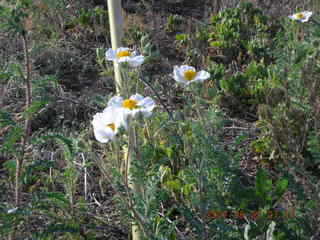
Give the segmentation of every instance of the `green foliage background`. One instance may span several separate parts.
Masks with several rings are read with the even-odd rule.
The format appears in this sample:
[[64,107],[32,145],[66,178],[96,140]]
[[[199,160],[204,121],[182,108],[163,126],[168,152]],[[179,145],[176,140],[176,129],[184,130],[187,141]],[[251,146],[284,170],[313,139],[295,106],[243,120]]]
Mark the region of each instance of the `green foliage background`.
[[[137,24],[129,24],[123,44],[134,44],[147,58],[139,72],[129,72],[127,81],[138,81],[137,88],[153,98],[159,103],[151,119],[141,122],[135,126],[138,143],[131,172],[135,181],[143,186],[142,191],[128,192],[119,168],[127,145],[127,138],[122,136],[117,144],[100,144],[94,139],[90,122],[94,114],[105,107],[114,91],[111,64],[104,61],[104,50],[109,47],[107,11],[104,1],[93,6],[85,1],[11,1],[0,2],[0,29],[1,46],[0,79],[1,92],[0,129],[0,197],[0,236],[6,239],[13,234],[19,239],[127,239],[129,222],[136,221],[128,209],[131,204],[144,220],[144,230],[152,234],[152,239],[305,239],[318,236],[319,223],[320,103],[319,54],[320,21],[317,5],[313,5],[314,14],[308,23],[292,22],[286,15],[276,16],[268,9],[260,9],[255,6],[269,5],[268,1],[245,2],[230,8],[224,8],[219,0],[210,6],[210,1],[204,1],[210,8],[198,18],[196,11],[204,11],[201,6],[193,8],[193,14],[188,21],[188,1],[170,2],[177,12],[166,12],[162,30],[153,30],[146,22],[138,23],[139,15],[166,10],[150,1],[139,1],[144,10],[133,13]],[[210,71],[212,77],[202,85],[193,85],[186,89],[176,85],[170,75],[175,64],[187,64]],[[13,201],[16,160],[22,154],[21,143],[24,133],[24,121],[27,117],[32,119],[30,140],[26,149],[24,169],[20,178],[22,203],[17,209]],[[24,109],[25,83],[24,57],[20,40],[23,35],[29,39],[32,64],[33,104],[28,109]],[[221,11],[210,14],[219,5]]]

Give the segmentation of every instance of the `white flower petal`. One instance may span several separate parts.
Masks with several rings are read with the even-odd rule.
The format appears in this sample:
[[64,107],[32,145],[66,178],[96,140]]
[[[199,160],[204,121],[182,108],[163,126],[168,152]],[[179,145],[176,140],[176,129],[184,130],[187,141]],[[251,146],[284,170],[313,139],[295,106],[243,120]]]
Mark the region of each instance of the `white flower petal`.
[[94,135],[97,140],[98,141],[102,143],[106,143],[110,140],[113,140],[115,136],[115,134],[111,129],[106,126],[105,125],[105,129],[99,128],[94,128]]
[[295,16],[296,15],[290,15],[289,18],[293,20],[297,20]]
[[7,214],[10,214],[15,213],[18,209],[16,206],[15,208],[9,209],[7,212]]
[[92,122],[94,133],[95,138],[100,142],[103,143],[109,142],[108,141],[113,139],[115,135],[115,132],[111,131],[113,130],[106,125],[111,122],[105,121],[104,120],[104,114],[102,113],[97,113],[94,117],[94,118]]
[[104,122],[108,124],[110,123],[114,123],[116,127],[115,129],[115,133],[117,133],[119,127],[123,127],[126,129],[128,128],[127,119],[128,121],[125,110],[121,104],[121,107],[111,106],[107,107],[103,112]]
[[155,103],[153,99],[149,97],[147,97],[145,98],[137,104],[139,105],[137,106],[140,106],[144,108],[147,108],[153,110],[154,106],[155,108]]
[[129,56],[125,57],[122,57],[116,60],[120,63],[125,62],[130,62],[131,58],[132,57],[127,57]]
[[313,13],[309,11],[305,11],[307,12],[302,12],[304,13],[304,17],[301,21],[301,22],[305,22],[309,21],[309,19],[312,15]]
[[178,66],[174,66],[173,76],[174,80],[175,80],[180,83],[186,84],[187,81],[185,80],[183,74],[181,74],[180,68]]
[[202,82],[207,79],[210,78],[210,73],[207,72],[203,70],[199,71],[196,75],[194,80],[193,81],[197,80],[201,80],[201,82]]
[[115,107],[122,107],[123,102],[123,98],[118,96],[115,96],[111,98],[108,102],[108,107],[112,106]]
[[132,97],[128,98],[136,101],[139,102],[143,100],[145,98],[143,96],[137,93],[136,94],[131,96]]
[[305,13],[306,17],[311,17],[313,13],[314,12],[308,11],[303,12]]
[[[105,143],[109,141],[109,140],[113,140],[118,132],[119,127],[123,126],[126,130],[127,128],[127,120],[126,116],[122,107],[113,106],[109,106],[101,113],[96,113],[93,117],[92,123],[94,131],[94,135],[97,140],[102,143]],[[111,100],[117,104],[121,99],[118,99],[121,97],[115,97]],[[114,124],[113,129],[111,124]]]
[[105,56],[106,54],[106,59],[110,61],[116,60],[116,51],[112,50],[114,49],[109,48],[106,52]]
[[116,110],[119,108],[114,106],[110,106],[106,108],[105,108],[102,113],[101,121],[105,124],[114,123],[116,121],[117,117]]
[[118,130],[118,128],[123,127],[126,129],[128,129],[128,117],[126,113],[123,108],[117,108],[113,113],[114,122],[116,126],[116,133]]
[[145,117],[150,117],[152,114],[153,109],[156,107],[155,103],[153,99],[149,97],[147,97],[139,103],[139,107],[141,105],[142,107],[141,112],[144,116]]
[[103,123],[105,122],[103,118],[104,118],[104,117],[103,113],[98,113],[94,115],[92,122],[91,122],[94,128],[99,128],[103,127]]
[[138,67],[142,65],[144,61],[144,56],[140,55],[139,56],[135,56],[130,58],[129,61],[129,65],[132,67]]
[[180,70],[183,75],[184,75],[185,72],[189,70],[194,71],[196,71],[194,67],[187,65],[182,65],[181,67],[180,65]]

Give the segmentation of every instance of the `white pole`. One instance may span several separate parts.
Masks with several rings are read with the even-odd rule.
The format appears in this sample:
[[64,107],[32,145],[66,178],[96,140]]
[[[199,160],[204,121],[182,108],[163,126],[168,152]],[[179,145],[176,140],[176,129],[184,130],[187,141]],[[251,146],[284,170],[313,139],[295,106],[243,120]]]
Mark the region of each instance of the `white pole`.
[[[121,47],[121,40],[123,36],[123,23],[121,11],[122,11],[121,2],[121,0],[107,0],[108,10],[110,28],[111,40],[112,49],[116,50],[117,48]],[[120,68],[119,64],[117,64],[114,60],[114,65],[115,81],[117,94],[121,94],[122,84],[122,80]]]

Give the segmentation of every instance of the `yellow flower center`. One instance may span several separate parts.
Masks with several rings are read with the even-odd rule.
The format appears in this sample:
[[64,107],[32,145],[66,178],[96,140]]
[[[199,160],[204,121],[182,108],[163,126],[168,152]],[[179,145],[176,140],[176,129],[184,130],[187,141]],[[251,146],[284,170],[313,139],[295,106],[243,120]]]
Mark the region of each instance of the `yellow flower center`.
[[139,108],[138,107],[138,102],[135,100],[131,99],[127,99],[123,101],[123,105],[122,105],[123,107],[131,110]]
[[196,75],[196,71],[192,70],[188,70],[184,72],[184,76],[186,80],[187,79],[189,81],[193,80],[194,79]]
[[132,54],[128,51],[121,51],[117,53],[117,58],[128,57],[132,56],[130,55]]
[[115,131],[115,124],[113,123],[111,123],[106,126],[110,128],[114,131]]
[[304,14],[302,13],[297,13],[296,16],[297,19],[303,19],[304,18]]

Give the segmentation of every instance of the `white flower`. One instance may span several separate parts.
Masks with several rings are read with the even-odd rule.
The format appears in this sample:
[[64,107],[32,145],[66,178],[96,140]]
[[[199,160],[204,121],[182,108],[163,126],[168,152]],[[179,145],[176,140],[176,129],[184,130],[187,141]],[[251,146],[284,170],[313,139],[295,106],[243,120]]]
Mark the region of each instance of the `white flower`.
[[126,121],[123,109],[111,107],[107,107],[102,113],[96,113],[93,118],[92,123],[94,130],[94,135],[97,140],[102,143],[106,143],[110,140],[114,140],[119,128],[122,126],[127,129],[127,127]]
[[143,113],[143,116],[147,117],[151,116],[153,110],[155,106],[155,104],[154,100],[149,97],[143,97],[143,96],[139,94],[134,94],[136,95],[132,95],[129,99],[124,99],[121,97],[115,96],[110,99],[108,103],[109,108],[110,107],[115,107],[122,108],[125,113],[125,115],[130,116],[135,116],[139,113]]
[[196,72],[195,68],[191,66],[185,65],[181,65],[183,66],[174,66],[173,77],[176,81],[185,85],[189,85],[190,83],[197,82],[202,82],[207,79],[210,78],[210,73],[207,72],[203,70]]
[[15,213],[18,209],[16,206],[15,208],[9,209],[7,212],[7,214],[11,214]]
[[128,64],[132,67],[139,67],[144,61],[144,56],[140,55],[136,55],[138,54],[134,51],[131,51],[129,48],[121,47],[116,50],[111,49],[111,48],[106,51],[106,59],[110,61],[115,61],[119,63],[124,62],[128,62]]
[[312,15],[313,13],[310,11],[305,11],[297,13],[296,13],[288,17],[293,20],[297,20],[303,22],[307,22]]

